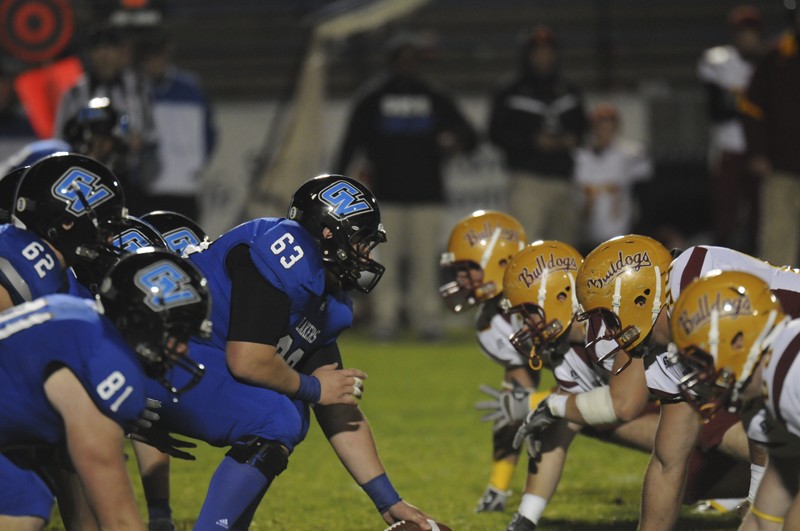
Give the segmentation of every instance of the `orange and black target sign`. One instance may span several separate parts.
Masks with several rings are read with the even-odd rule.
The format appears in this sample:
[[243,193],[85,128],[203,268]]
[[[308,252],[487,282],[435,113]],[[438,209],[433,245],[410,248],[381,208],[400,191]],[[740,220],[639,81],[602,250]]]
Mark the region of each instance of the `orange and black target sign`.
[[67,45],[73,36],[74,26],[73,12],[68,0],[0,0],[0,43],[10,55],[27,62],[41,62],[55,58]]

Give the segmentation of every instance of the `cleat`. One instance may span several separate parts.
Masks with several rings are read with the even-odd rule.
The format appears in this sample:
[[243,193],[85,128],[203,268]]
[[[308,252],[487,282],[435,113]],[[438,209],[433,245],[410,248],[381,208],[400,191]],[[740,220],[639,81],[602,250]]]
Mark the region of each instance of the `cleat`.
[[507,527],[505,531],[534,531],[536,527],[536,524],[524,516],[519,513],[515,513],[514,517]]

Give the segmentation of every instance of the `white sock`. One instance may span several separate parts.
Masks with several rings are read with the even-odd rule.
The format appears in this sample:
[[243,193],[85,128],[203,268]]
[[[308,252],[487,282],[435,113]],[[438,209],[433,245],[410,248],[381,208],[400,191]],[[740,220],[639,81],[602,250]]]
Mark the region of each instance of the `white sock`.
[[751,463],[750,468],[751,472],[750,485],[747,499],[752,503],[754,499],[764,473],[765,467]]
[[526,493],[522,497],[518,512],[530,520],[535,524],[537,524],[541,516],[547,505],[547,501],[543,498],[535,495]]

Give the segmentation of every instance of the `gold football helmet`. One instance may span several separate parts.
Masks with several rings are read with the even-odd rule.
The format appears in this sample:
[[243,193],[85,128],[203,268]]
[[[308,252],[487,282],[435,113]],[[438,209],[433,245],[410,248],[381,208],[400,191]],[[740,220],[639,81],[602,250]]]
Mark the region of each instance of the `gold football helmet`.
[[[670,252],[659,242],[646,236],[628,235],[613,238],[601,244],[587,255],[577,275],[577,295],[584,312],[578,320],[589,320],[589,334],[598,333],[599,323],[605,324],[605,331],[587,344],[592,359],[602,364],[618,352],[625,353],[630,358],[616,373],[625,369],[631,363],[630,356],[644,355],[641,348],[638,353],[634,351],[649,334],[666,300],[668,270],[672,260]],[[598,360],[598,350],[603,350]]]
[[503,279],[503,286],[507,315],[521,315],[522,327],[509,338],[519,353],[527,357],[533,370],[541,368],[543,351],[564,335],[569,328],[579,308],[576,292],[576,276],[583,259],[579,252],[570,245],[557,241],[537,241],[521,250],[507,266]]
[[670,325],[672,337],[680,357],[691,370],[681,381],[680,387],[684,396],[704,418],[711,418],[719,408],[727,405],[735,410],[738,405],[740,391],[749,380],[758,361],[765,348],[765,340],[776,324],[785,318],[783,310],[766,282],[750,273],[715,270],[687,285],[673,306]]
[[440,265],[451,277],[450,281],[440,287],[439,291],[449,308],[457,313],[502,293],[502,282],[504,270],[510,259],[526,245],[526,237],[523,227],[515,218],[501,212],[488,210],[478,210],[457,223],[450,235],[447,251],[442,256]]

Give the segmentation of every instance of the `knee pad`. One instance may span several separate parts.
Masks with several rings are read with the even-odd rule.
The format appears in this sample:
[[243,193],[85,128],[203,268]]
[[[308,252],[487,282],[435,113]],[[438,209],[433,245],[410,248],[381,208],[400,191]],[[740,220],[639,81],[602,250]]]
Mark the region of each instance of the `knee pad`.
[[226,454],[237,462],[250,465],[260,471],[270,482],[288,467],[288,452],[279,442],[256,436],[251,436],[235,442]]

